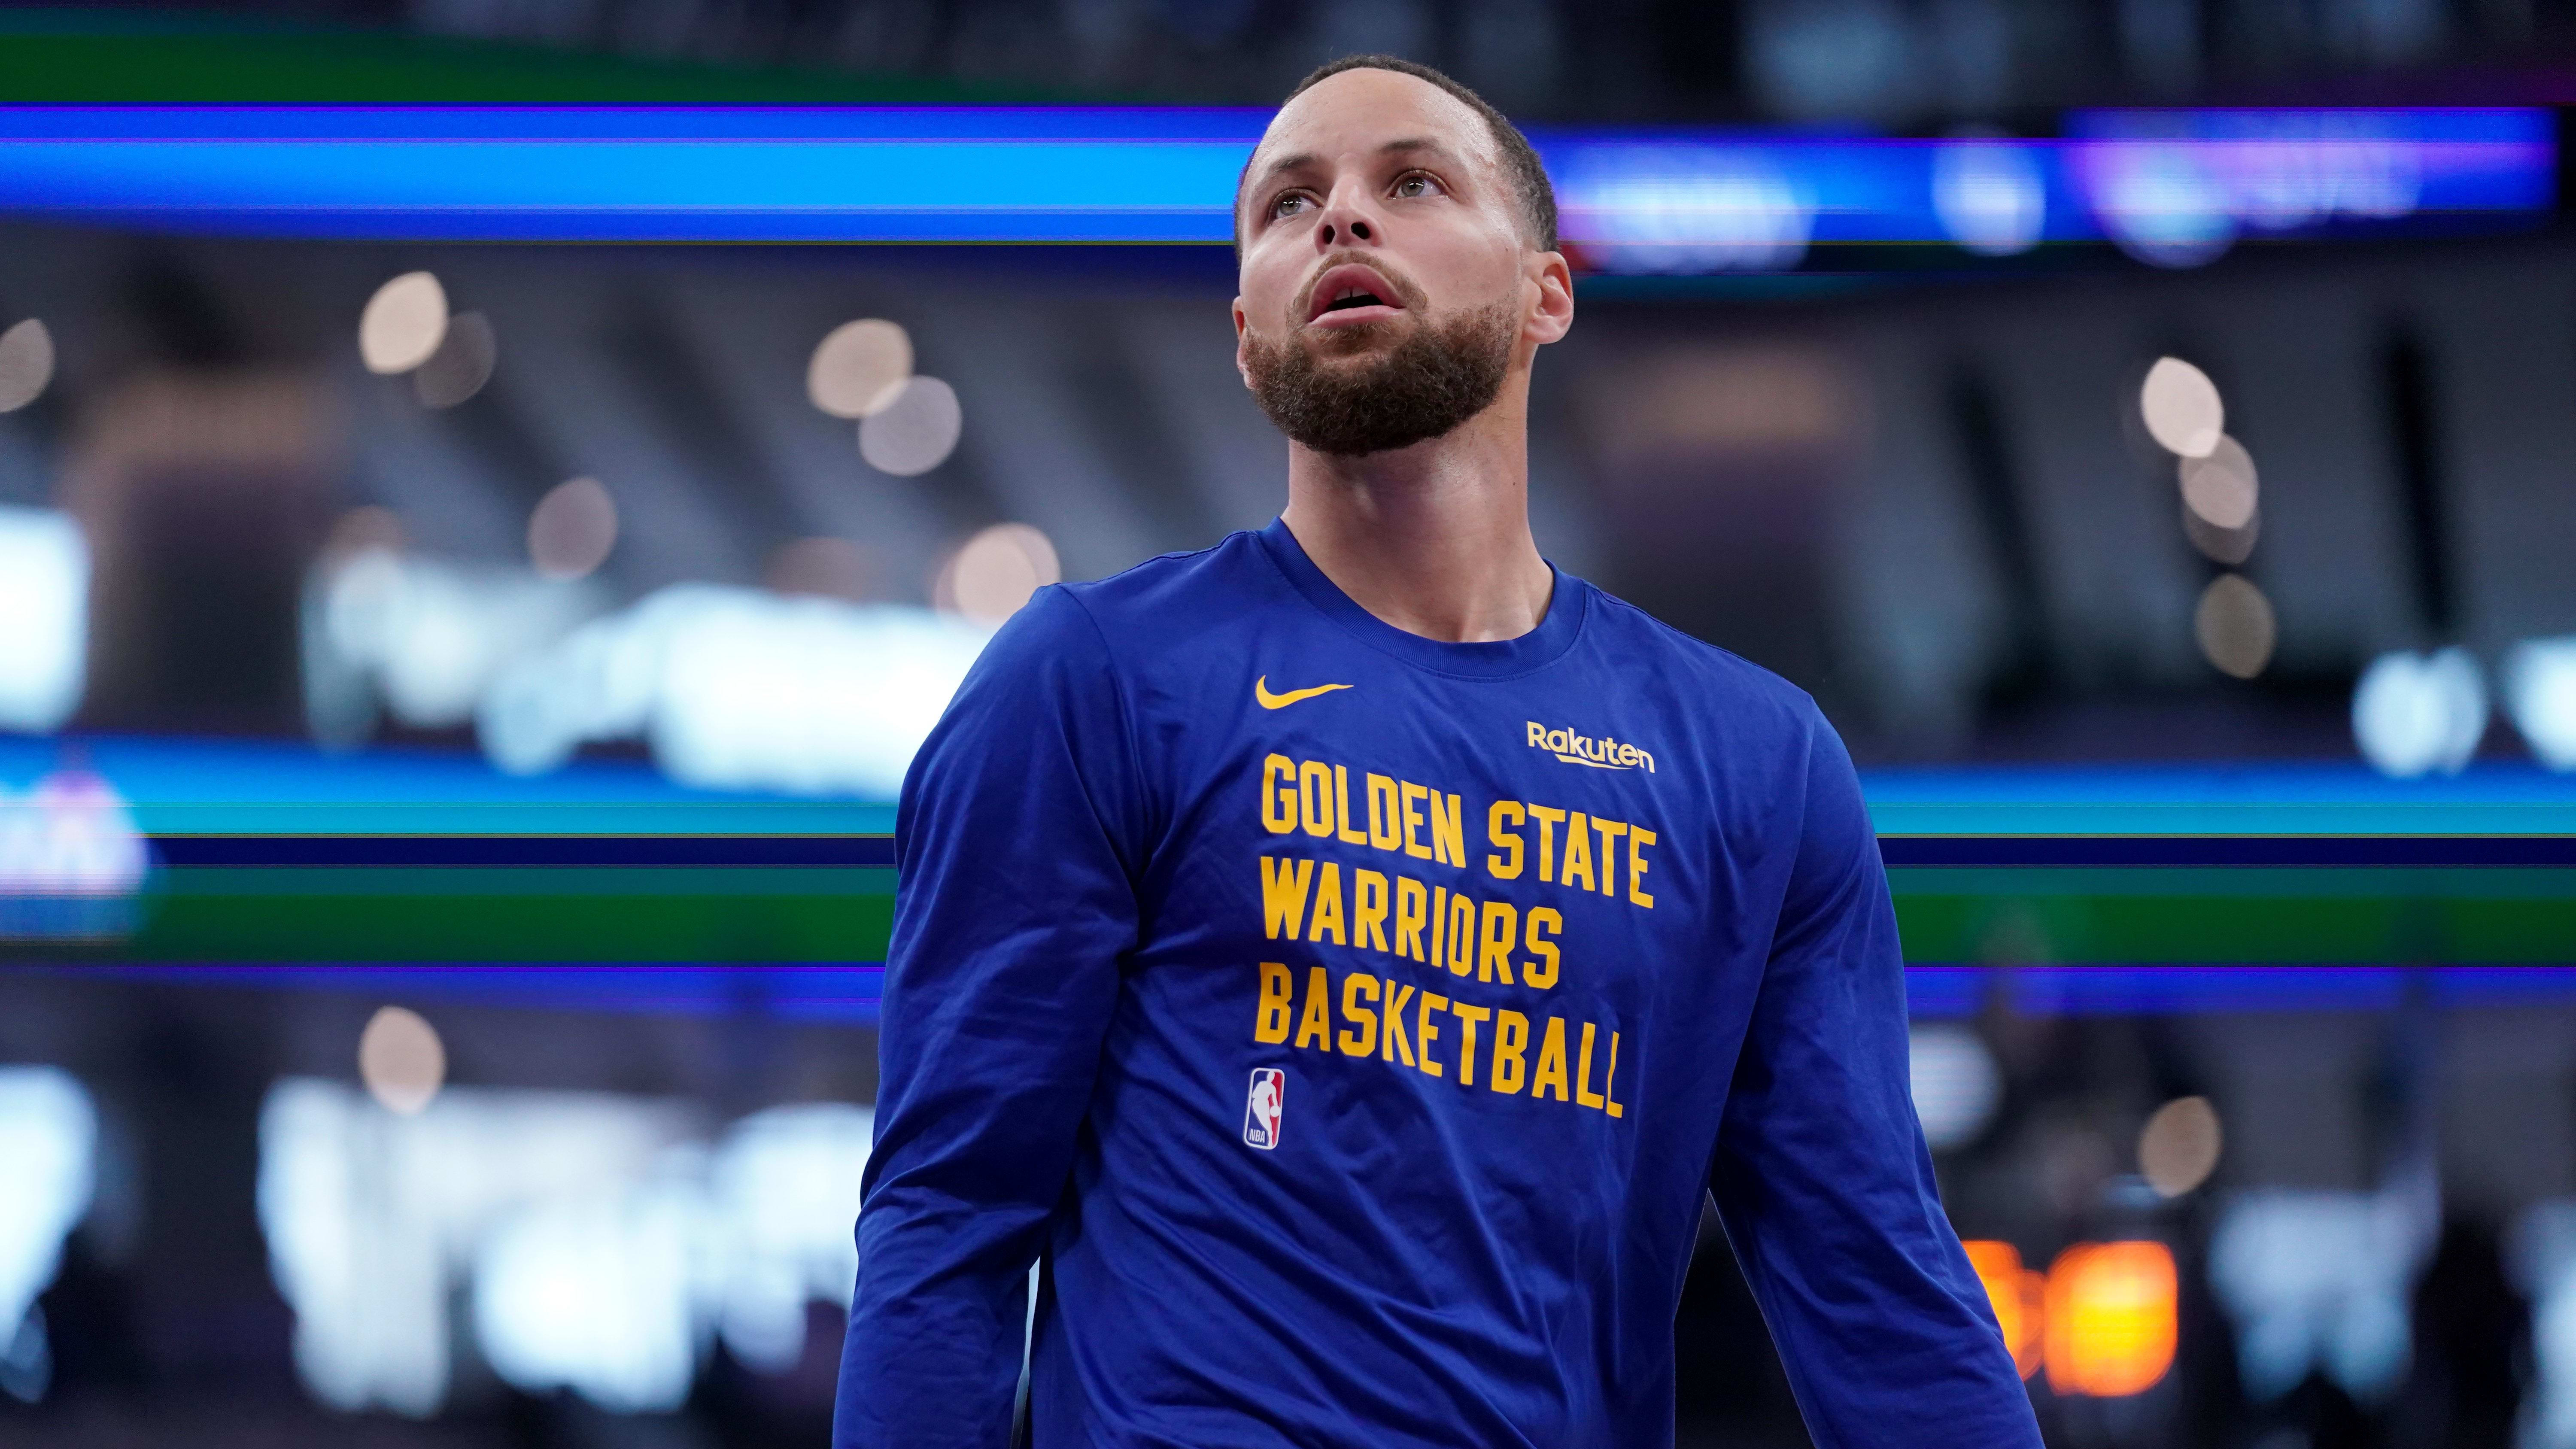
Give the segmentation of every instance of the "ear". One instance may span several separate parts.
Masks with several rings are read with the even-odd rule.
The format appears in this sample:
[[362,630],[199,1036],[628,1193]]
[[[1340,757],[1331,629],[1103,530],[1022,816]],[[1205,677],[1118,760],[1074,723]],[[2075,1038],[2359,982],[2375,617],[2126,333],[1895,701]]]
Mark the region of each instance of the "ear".
[[1237,338],[1236,365],[1248,391],[1253,387],[1246,356],[1247,334],[1247,316],[1242,299],[1239,295],[1233,300],[1231,314]]
[[1560,251],[1527,254],[1525,261],[1524,279],[1536,289],[1535,304],[1524,325],[1524,336],[1534,344],[1543,345],[1561,339],[1571,328],[1574,312],[1574,299],[1570,267]]

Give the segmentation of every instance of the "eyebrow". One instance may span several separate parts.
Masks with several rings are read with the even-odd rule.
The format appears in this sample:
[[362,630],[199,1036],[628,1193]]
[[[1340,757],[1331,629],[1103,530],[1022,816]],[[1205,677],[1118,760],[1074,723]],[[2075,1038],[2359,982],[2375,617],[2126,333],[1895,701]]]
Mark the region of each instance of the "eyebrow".
[[[1437,140],[1427,137],[1406,137],[1387,142],[1378,149],[1380,157],[1429,152],[1454,160],[1454,154]],[[1267,185],[1282,173],[1315,164],[1322,158],[1315,152],[1301,152],[1278,158],[1266,167],[1248,191]]]

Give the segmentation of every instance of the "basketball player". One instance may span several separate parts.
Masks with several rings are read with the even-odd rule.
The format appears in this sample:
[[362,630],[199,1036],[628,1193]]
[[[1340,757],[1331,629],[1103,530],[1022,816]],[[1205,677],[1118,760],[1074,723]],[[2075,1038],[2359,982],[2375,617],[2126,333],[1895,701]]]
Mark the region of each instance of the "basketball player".
[[1408,62],[1364,56],[1325,67],[1294,92],[1255,151],[1239,187],[1238,367],[1290,445],[1287,509],[1265,529],[1038,596],[994,638],[911,769],[897,822],[900,886],[882,1013],[882,1080],[835,1430],[842,1449],[1003,1449],[1026,1356],[1025,1434],[1040,1448],[1652,1449],[1674,1436],[1674,1317],[1704,1200],[1712,1194],[1819,1446],[2036,1446],[2030,1403],[1942,1207],[1909,1096],[1903,975],[1889,893],[1848,755],[1805,693],[1550,566],[1526,523],[1526,405],[1534,355],[1574,319],[1548,181],[1521,134],[1467,89]]

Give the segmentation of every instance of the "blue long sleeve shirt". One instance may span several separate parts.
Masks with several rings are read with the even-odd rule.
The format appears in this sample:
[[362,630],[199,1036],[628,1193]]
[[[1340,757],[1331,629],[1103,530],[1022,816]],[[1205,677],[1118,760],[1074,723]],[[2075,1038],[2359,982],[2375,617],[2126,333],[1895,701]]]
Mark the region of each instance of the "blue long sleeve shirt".
[[[1909,1096],[1902,963],[1879,855],[1846,751],[1803,692],[1560,571],[1543,623],[1508,643],[1444,644],[1389,627],[1339,592],[1279,523],[1097,582],[1043,590],[990,644],[910,770],[898,812],[899,894],[883,1004],[878,1135],[857,1227],[860,1264],[835,1417],[839,1449],[1003,1449],[1027,1343],[1030,1430],[1037,1449],[1255,1449],[1339,1445],[1411,1449],[1650,1449],[1673,1440],[1675,1315],[1705,1192],[1713,1196],[1819,1446],[2037,1446],[2033,1415],[1979,1284],[1943,1214]],[[1029,1267],[1043,1257],[1047,1284],[1027,1336]]]

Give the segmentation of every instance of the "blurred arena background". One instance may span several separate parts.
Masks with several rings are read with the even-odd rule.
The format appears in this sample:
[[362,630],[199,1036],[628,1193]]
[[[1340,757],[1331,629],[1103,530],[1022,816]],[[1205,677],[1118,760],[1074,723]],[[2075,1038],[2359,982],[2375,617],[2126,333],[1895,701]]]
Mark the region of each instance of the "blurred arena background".
[[[1281,502],[1284,452],[1231,370],[1229,187],[1271,104],[1315,62],[1384,49],[1449,68],[1531,128],[1563,194],[1582,324],[1539,365],[1532,443],[1539,542],[1555,560],[1814,691],[1862,760],[1910,957],[1917,1108],[2052,1445],[2576,1447],[2576,241],[2564,205],[2576,14],[2563,0],[1611,0],[306,0],[0,13],[0,1445],[760,1446],[824,1444],[871,1107],[895,782],[982,640],[1032,592],[1264,523]],[[1712,1224],[1677,1325],[1684,1446],[1805,1444],[1765,1331]]]

